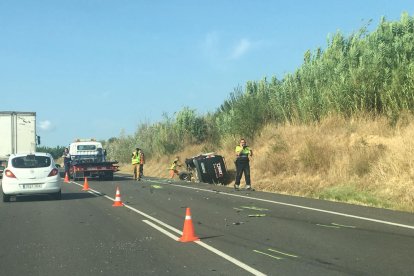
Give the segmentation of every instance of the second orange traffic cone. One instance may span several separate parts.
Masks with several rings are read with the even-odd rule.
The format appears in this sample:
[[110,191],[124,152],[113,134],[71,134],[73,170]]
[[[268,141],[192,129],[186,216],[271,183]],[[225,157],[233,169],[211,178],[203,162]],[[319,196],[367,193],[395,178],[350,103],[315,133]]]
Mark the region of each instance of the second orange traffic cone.
[[64,181],[65,183],[69,183],[70,182],[69,179],[67,171],[65,174]]
[[182,237],[178,239],[180,240],[178,241],[185,242],[190,242],[199,240],[199,236],[198,238],[195,234],[191,216],[190,208],[188,206],[186,209],[186,214],[184,224]]
[[119,187],[117,187],[116,192],[115,200],[112,206],[115,207],[119,207],[123,206],[123,202],[121,201],[121,197],[119,189]]
[[81,190],[85,191],[89,190],[88,180],[86,176],[84,179],[84,182],[83,189]]

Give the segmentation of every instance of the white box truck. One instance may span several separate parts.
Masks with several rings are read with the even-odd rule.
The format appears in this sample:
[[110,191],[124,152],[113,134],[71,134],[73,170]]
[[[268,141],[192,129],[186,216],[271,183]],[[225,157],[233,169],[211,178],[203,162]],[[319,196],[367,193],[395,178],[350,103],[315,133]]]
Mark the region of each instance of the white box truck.
[[36,134],[36,113],[34,112],[1,111],[0,112],[0,177],[2,177],[3,171],[10,154],[17,153],[32,153],[36,151],[36,145],[40,143],[40,138]]

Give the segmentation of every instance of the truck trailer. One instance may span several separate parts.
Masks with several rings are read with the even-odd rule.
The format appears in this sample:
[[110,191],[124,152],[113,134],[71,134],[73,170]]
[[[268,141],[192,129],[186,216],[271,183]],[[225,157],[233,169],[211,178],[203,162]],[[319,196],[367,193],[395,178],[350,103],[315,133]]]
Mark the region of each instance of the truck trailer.
[[34,112],[1,111],[0,112],[0,177],[2,177],[3,171],[9,156],[16,153],[34,153],[36,150],[36,145],[40,143],[40,137],[36,135],[36,113]]

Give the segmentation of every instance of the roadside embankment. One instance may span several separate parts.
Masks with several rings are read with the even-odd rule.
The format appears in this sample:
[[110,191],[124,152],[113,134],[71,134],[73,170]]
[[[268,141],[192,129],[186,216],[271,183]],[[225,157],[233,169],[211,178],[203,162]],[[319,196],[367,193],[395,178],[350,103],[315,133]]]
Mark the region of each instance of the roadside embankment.
[[[405,114],[399,120],[395,126],[391,126],[385,118],[372,118],[368,116],[359,118],[347,119],[332,117],[311,125],[288,124],[280,126],[268,125],[257,136],[253,142],[247,142],[255,152],[251,162],[252,185],[257,190],[337,201],[414,212],[414,124],[413,115]],[[147,160],[145,167],[145,175],[161,177],[168,177],[168,166],[175,156],[167,156],[154,160]],[[234,149],[236,145],[233,141],[225,143],[219,148],[215,149],[216,153],[225,156],[230,175],[234,175]],[[188,147],[183,151],[176,154],[183,162],[186,157],[191,157],[204,152],[204,145]],[[130,165],[121,165],[121,171],[132,173]],[[233,186],[234,181],[228,184]]]

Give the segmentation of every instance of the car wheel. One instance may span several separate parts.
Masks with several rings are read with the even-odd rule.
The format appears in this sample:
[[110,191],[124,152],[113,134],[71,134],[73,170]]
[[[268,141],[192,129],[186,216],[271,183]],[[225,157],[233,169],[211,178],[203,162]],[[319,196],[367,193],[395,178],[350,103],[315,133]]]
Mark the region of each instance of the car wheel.
[[180,172],[179,177],[181,180],[189,181],[191,178],[189,173],[185,172]]
[[52,197],[56,200],[61,200],[62,197],[61,192],[60,190],[59,192],[52,194]]
[[2,191],[3,197],[3,202],[10,202],[10,195],[3,194],[5,193],[3,192]]

